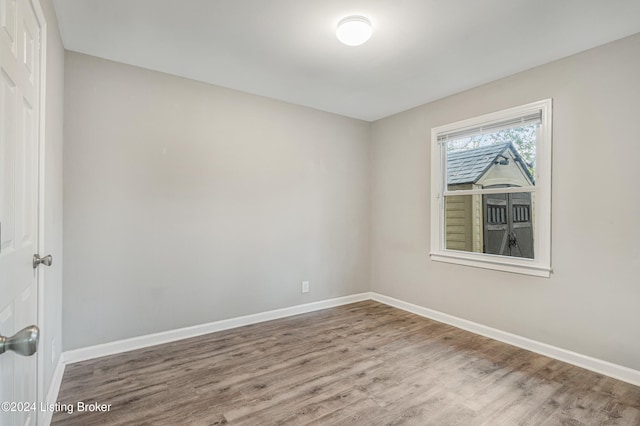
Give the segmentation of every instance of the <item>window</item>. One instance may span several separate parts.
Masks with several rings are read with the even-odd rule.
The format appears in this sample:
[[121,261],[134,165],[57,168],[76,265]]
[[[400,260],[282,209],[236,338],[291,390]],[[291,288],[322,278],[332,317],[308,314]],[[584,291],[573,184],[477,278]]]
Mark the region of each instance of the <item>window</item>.
[[546,277],[550,276],[551,166],[551,136],[552,100],[549,99],[433,128],[431,132],[432,155],[431,222],[431,260]]

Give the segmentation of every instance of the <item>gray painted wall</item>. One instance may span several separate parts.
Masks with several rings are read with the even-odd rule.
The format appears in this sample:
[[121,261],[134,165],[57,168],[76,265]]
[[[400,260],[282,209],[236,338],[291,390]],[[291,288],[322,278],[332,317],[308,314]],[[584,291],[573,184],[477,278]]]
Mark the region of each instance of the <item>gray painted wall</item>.
[[[64,350],[370,290],[509,332],[640,370],[640,285],[640,237],[639,166],[640,34],[368,124],[305,108],[74,53],[68,52],[65,77],[65,229]],[[552,278],[546,279],[433,262],[428,259],[430,231],[430,127],[546,98],[554,98]],[[310,279],[312,293],[300,295],[300,281]]]
[[[368,123],[67,51],[65,80],[64,215],[65,265],[64,275],[63,320],[65,350],[367,291],[369,287],[370,172],[369,155],[370,127]],[[311,293],[301,294],[301,281],[310,280]]]
[[[573,351],[640,370],[640,225],[640,200],[638,189],[640,178],[640,38],[639,34],[374,122],[372,126],[372,230],[371,287],[373,291]],[[553,123],[552,265],[554,272],[550,279],[503,273],[431,261],[428,256],[430,237],[430,131],[432,127],[550,97],[554,100]]]
[[47,74],[45,94],[46,98],[45,113],[45,187],[44,213],[45,219],[44,244],[41,254],[51,254],[55,260],[50,268],[40,268],[40,273],[45,275],[40,291],[40,304],[43,308],[44,319],[40,321],[41,331],[41,338],[39,346],[39,353],[42,358],[44,383],[40,390],[46,395],[62,349],[62,326],[61,322],[62,310],[63,246],[63,124],[64,51],[52,2],[51,0],[42,0],[41,4],[47,24],[46,70]]

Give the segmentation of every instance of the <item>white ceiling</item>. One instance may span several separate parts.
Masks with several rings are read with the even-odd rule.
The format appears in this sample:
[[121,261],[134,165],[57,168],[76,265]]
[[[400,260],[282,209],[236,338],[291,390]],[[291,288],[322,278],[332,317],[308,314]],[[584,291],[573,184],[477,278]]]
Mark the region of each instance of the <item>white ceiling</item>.
[[[71,50],[331,112],[370,121],[633,34],[640,32],[640,0],[54,0],[65,47]],[[374,34],[366,44],[355,48],[342,45],[335,37],[335,25],[342,17],[352,14],[366,15],[373,22]]]

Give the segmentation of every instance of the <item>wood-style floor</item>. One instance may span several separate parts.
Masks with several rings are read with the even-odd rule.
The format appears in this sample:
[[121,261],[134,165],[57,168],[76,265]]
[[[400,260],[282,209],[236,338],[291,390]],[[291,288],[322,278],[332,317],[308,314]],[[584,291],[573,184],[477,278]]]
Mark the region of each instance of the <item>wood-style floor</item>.
[[368,301],[211,334],[173,343],[69,365],[66,369],[59,397],[59,403],[76,405],[78,401],[111,404],[111,411],[99,413],[57,412],[52,425],[405,425],[640,425],[640,387],[635,386],[375,302]]

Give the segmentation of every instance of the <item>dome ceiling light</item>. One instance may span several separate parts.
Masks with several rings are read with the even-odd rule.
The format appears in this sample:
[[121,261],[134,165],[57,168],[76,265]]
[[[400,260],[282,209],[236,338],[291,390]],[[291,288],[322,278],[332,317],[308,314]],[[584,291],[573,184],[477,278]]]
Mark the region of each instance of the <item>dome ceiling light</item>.
[[357,46],[366,42],[372,36],[372,29],[371,22],[365,16],[348,16],[339,21],[337,26],[336,35],[339,41],[349,46]]

